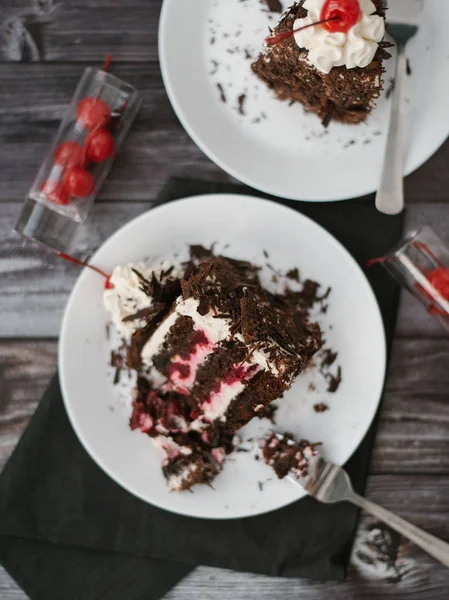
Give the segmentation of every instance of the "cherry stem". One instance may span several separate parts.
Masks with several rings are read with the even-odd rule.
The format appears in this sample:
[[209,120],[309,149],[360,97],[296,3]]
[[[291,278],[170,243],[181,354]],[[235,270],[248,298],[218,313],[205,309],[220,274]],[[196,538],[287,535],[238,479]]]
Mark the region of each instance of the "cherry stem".
[[309,24],[296,29],[273,36],[266,38],[266,43],[269,45],[274,45],[291,37],[296,33],[305,29],[311,27],[324,24],[330,22],[340,21],[341,17],[338,15],[333,16],[333,17]]
[[106,278],[106,285],[111,284],[109,284],[110,276],[99,268],[92,265],[65,253],[57,252],[58,256],[69,262],[71,262],[80,265],[80,266],[89,268],[94,271]]
[[104,62],[102,70],[106,72],[107,70],[108,72],[112,59],[112,54],[108,54]]
[[387,257],[379,257],[371,259],[366,263],[365,267],[368,268],[372,267],[373,265],[383,263],[388,262],[392,260],[391,257],[385,256]]
[[413,243],[414,247],[425,252],[439,267],[443,267],[442,263],[440,261],[435,255],[428,245],[420,241],[414,241]]

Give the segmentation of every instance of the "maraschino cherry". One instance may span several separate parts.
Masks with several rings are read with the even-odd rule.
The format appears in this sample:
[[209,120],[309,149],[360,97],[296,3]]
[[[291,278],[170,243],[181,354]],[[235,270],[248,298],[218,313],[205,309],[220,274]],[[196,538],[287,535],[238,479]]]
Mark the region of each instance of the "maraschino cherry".
[[72,140],[61,143],[56,150],[54,159],[56,164],[65,167],[77,166],[79,165],[84,166],[83,150],[79,143]]
[[68,205],[70,202],[70,196],[67,190],[61,182],[48,180],[43,183],[41,187],[41,191],[45,194],[48,200],[56,204],[63,205]]
[[[449,268],[443,266],[440,261],[427,244],[419,241],[414,241],[413,246],[428,255],[429,258],[439,266],[429,270],[423,270],[423,273],[429,283],[434,289],[444,300],[449,301]],[[419,283],[415,283],[413,287],[429,301],[428,310],[429,314],[435,314],[447,317],[447,313],[439,307],[435,305],[435,299],[433,295]],[[391,262],[395,259],[391,256],[385,256],[372,259],[366,264],[367,268],[380,263]]]
[[442,267],[438,267],[429,273],[427,276],[429,282],[445,300],[449,300],[449,269]]
[[71,196],[80,197],[88,197],[92,192],[95,185],[95,180],[92,174],[81,166],[75,166],[67,169],[66,170],[63,177],[63,184],[67,189]]
[[326,0],[321,12],[319,21],[300,27],[296,29],[281,33],[275,36],[271,36],[266,39],[267,45],[274,45],[291,37],[296,33],[307,28],[321,25],[330,32],[348,32],[351,27],[357,22],[361,12],[360,5],[358,0]]
[[101,128],[92,132],[88,137],[86,153],[88,159],[94,162],[103,162],[113,154],[114,150],[114,138],[108,130]]
[[323,21],[322,26],[331,33],[340,32],[347,33],[357,22],[360,16],[361,11],[360,7],[359,0],[326,0],[322,8],[320,19]]
[[108,124],[111,118],[111,110],[108,103],[98,98],[92,97],[84,97],[79,103],[77,109],[77,119],[85,128],[92,129],[95,127],[100,127]]

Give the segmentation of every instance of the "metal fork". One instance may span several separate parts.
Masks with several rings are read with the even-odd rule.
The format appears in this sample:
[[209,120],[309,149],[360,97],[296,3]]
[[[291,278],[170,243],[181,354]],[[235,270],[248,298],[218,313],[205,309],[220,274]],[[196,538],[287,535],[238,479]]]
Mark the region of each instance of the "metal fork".
[[401,534],[409,539],[447,567],[449,567],[449,544],[424,531],[401,518],[386,509],[355,493],[348,475],[342,468],[324,460],[321,456],[317,455],[308,460],[308,475],[299,479],[288,477],[291,481],[301,486],[312,496],[324,503],[333,503],[341,501],[349,501],[376,517]]
[[389,0],[387,13],[388,31],[396,43],[397,53],[395,72],[395,81],[392,96],[391,114],[385,155],[382,176],[375,203],[378,210],[387,214],[398,214],[404,209],[403,171],[403,125],[404,83],[406,72],[406,59],[405,50],[407,42],[418,32],[419,18],[422,8],[422,0]]

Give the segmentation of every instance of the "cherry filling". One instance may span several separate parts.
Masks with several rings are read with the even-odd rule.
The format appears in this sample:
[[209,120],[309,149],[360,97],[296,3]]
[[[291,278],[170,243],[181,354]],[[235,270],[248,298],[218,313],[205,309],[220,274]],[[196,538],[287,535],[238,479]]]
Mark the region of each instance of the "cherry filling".
[[202,362],[213,349],[215,345],[208,338],[206,334],[203,330],[195,330],[191,335],[187,349],[173,361],[168,370],[168,377],[172,389],[180,394],[187,395],[193,385],[197,369]]
[[174,362],[169,369],[169,379],[172,380],[177,372],[179,379],[187,379],[191,372],[190,365],[178,362]]
[[163,433],[169,432],[174,433],[187,430],[187,414],[188,408],[186,404],[182,399],[172,395],[162,398],[152,389],[147,395],[143,403],[138,401],[133,402],[133,409],[129,423],[132,430],[139,429],[153,437]]

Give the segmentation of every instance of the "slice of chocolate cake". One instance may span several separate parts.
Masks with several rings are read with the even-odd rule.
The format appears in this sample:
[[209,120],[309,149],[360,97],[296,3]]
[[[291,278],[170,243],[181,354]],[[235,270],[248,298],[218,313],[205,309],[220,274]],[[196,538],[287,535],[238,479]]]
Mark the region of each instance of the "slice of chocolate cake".
[[[258,268],[249,263],[228,258],[206,256],[186,264],[182,279],[176,279],[171,272],[147,273],[144,268],[117,268],[110,279],[115,288],[105,291],[105,303],[116,321],[119,314],[115,309],[122,306],[125,316],[117,325],[122,333],[126,324],[130,325],[126,359],[128,367],[137,373],[137,386],[130,423],[131,429],[139,429],[154,439],[165,454],[163,469],[171,489],[180,490],[187,489],[194,483],[209,483],[219,471],[226,455],[231,451],[233,434],[288,389],[296,376],[309,364],[312,357],[323,345],[319,325],[309,322],[306,308],[311,306],[310,283],[305,282],[302,291],[282,295],[270,293],[260,285]],[[129,274],[131,289],[122,283],[124,272]],[[130,305],[135,306],[137,312],[129,314]]]
[[252,67],[253,71],[273,89],[279,99],[300,102],[306,110],[317,114],[325,127],[333,120],[355,124],[366,120],[383,88],[383,61],[391,56],[385,49],[391,45],[384,41],[385,25],[384,0],[300,0],[287,10],[266,42],[262,52]]
[[281,434],[277,433],[272,433],[262,442],[262,450],[264,459],[267,464],[273,468],[278,478],[282,479],[288,475],[291,475],[298,478],[305,477],[308,473],[308,462],[312,457],[317,455],[316,447],[322,445],[319,443],[312,444],[306,440],[302,440],[297,442],[292,434],[288,433]]

